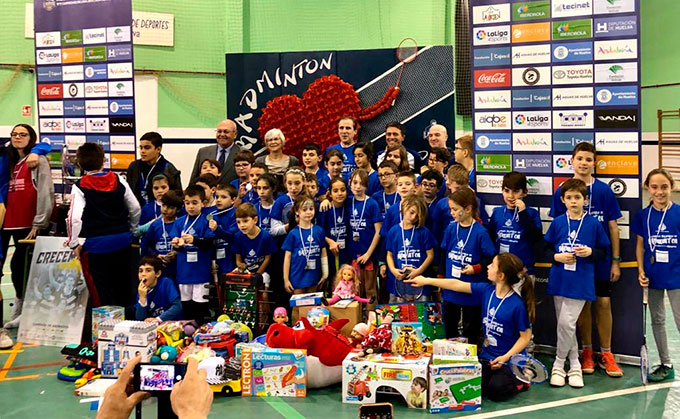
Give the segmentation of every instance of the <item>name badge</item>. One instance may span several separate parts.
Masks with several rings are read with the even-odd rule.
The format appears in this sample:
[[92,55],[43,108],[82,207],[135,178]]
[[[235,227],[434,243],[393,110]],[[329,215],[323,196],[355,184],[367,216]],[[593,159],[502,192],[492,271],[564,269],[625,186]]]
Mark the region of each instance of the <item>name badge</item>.
[[655,253],[655,258],[657,263],[669,263],[669,252],[664,250],[656,250]]
[[460,279],[461,275],[461,271],[462,271],[461,267],[455,266],[454,264],[451,269],[451,274],[453,278]]
[[568,271],[576,271],[576,263],[571,263],[573,264],[564,264],[564,269]]
[[345,249],[345,240],[344,238],[342,239],[338,239],[337,242],[339,249]]
[[187,252],[187,262],[192,263],[194,263],[198,261],[198,253],[194,251],[190,252]]
[[487,341],[489,346],[497,346],[497,341],[495,337],[491,335],[488,335],[487,337]]
[[505,244],[501,243],[499,247],[499,253],[501,254],[505,253],[509,253],[510,252],[509,247],[510,247],[509,244]]
[[226,252],[224,248],[220,248],[216,250],[216,258],[219,259],[224,259],[226,256]]
[[316,268],[316,260],[314,259],[308,259],[305,268],[307,270],[315,270]]
[[354,243],[355,242],[359,242],[360,238],[360,233],[355,231],[352,235]]

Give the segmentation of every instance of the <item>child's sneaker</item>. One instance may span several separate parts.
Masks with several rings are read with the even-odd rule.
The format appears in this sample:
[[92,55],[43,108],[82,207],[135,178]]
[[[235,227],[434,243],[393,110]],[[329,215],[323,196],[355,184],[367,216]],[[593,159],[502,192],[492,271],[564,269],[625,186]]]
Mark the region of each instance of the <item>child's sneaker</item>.
[[612,353],[610,352],[602,352],[599,362],[599,367],[605,370],[608,375],[612,377],[619,377],[623,376],[623,372],[616,362]]
[[563,387],[566,383],[566,372],[563,368],[559,368],[553,367],[551,374],[550,383],[553,386],[559,387]]
[[652,382],[658,382],[666,380],[674,380],[674,371],[673,366],[669,367],[663,364],[661,364],[654,369],[648,376],[648,380]]
[[580,388],[584,387],[583,377],[582,374],[582,370],[580,369],[570,369],[570,370],[567,375],[568,375],[568,385],[574,388]]
[[583,374],[593,374],[595,370],[595,365],[593,357],[593,350],[585,347],[582,351],[581,370]]
[[4,328],[0,328],[0,349],[9,349],[15,344],[9,335],[8,331]]

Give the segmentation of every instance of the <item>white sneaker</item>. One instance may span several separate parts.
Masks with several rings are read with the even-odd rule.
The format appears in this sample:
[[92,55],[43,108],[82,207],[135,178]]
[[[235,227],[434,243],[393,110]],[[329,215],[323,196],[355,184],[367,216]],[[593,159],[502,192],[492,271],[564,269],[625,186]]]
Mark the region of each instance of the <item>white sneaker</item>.
[[23,300],[19,298],[15,298],[13,302],[12,304],[11,302],[12,308],[11,320],[15,319],[21,314],[23,305]]
[[10,321],[6,323],[5,322],[4,328],[7,329],[14,329],[18,328],[20,323],[20,319],[21,315],[19,315],[19,316]]
[[0,328],[0,349],[9,349],[15,344],[9,335],[9,334],[7,330],[3,328]]
[[568,375],[568,385],[574,388],[580,388],[584,387],[584,383],[581,369],[570,369],[567,375]]
[[552,386],[561,387],[565,386],[566,382],[565,377],[566,379],[566,372],[563,368],[559,368],[553,367],[551,374],[550,383]]

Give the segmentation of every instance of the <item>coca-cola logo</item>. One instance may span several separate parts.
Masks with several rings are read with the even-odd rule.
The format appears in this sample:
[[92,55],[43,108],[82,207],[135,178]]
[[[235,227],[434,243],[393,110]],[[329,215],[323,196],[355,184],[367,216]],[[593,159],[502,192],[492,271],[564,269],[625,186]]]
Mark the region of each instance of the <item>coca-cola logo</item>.
[[60,91],[61,90],[57,87],[55,87],[47,88],[43,87],[41,90],[41,94],[46,95],[58,95]]
[[38,90],[39,98],[43,99],[46,98],[62,98],[62,85],[58,84],[47,84],[45,85],[41,85]]
[[490,84],[494,84],[501,83],[505,82],[507,76],[503,73],[495,73],[492,75],[488,75],[484,74],[479,76],[478,81],[479,83]]
[[482,70],[478,71],[475,71],[475,87],[506,87],[510,86],[510,70]]

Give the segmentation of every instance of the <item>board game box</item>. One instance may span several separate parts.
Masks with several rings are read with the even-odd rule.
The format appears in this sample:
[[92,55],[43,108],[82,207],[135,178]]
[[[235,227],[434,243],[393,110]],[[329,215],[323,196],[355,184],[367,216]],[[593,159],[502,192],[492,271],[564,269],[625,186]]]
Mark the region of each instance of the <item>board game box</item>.
[[306,397],[306,350],[297,349],[257,348],[244,346],[240,348],[241,362],[241,384],[243,397],[264,397],[268,396],[291,397]]

